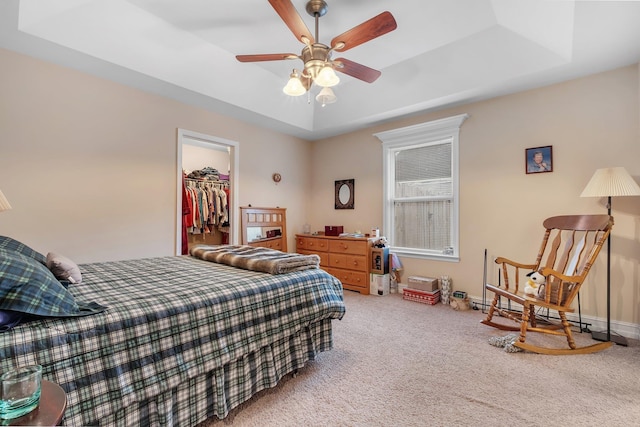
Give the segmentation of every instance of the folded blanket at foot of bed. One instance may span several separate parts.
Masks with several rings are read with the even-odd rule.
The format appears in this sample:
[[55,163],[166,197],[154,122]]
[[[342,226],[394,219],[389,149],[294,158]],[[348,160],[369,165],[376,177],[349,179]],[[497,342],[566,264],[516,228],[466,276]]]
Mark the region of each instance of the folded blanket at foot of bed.
[[261,247],[256,247],[245,245],[196,245],[189,250],[190,255],[204,260],[228,265],[249,270],[263,272],[273,274],[281,274],[296,271],[319,268],[320,259],[318,255],[303,255],[295,253],[287,253],[272,249]]

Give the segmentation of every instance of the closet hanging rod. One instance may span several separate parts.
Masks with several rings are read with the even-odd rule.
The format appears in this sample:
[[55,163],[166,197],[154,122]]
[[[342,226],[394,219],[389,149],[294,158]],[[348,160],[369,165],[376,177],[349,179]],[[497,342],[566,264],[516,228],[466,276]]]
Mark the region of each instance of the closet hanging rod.
[[223,186],[229,186],[229,181],[211,180],[205,180],[189,178],[184,178],[185,181],[189,183],[202,184],[209,184]]

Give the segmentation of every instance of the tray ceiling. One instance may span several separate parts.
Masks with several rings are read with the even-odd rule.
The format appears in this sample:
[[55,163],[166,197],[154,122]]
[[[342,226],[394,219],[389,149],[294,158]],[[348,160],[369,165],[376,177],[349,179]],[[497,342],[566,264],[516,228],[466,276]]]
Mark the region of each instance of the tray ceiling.
[[[322,107],[312,99],[320,89],[312,87],[310,101],[306,95],[293,98],[281,92],[293,68],[300,69],[301,60],[241,63],[234,58],[238,54],[301,52],[302,47],[266,0],[107,0],[3,0],[0,4],[0,46],[74,68],[312,141],[329,137],[393,119],[540,86],[636,63],[640,60],[640,2],[505,0],[405,0],[392,2],[379,0],[328,0],[329,12],[320,19],[320,41],[328,44],[331,38],[388,9],[396,17],[398,29],[339,55],[383,72],[372,85],[340,73],[341,82],[334,89],[338,102]],[[306,0],[291,1],[312,32],[315,20],[305,12]]]

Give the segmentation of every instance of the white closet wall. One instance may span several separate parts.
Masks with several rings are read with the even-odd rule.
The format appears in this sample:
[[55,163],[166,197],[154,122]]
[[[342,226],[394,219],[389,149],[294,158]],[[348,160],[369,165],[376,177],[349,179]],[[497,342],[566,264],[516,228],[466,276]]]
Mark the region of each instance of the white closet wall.
[[183,170],[190,172],[194,170],[198,170],[208,166],[215,168],[221,173],[227,175],[229,172],[229,155],[226,147],[222,146],[216,146],[207,142],[207,147],[203,147],[201,142],[197,145],[193,145],[185,143],[182,150],[182,166]]

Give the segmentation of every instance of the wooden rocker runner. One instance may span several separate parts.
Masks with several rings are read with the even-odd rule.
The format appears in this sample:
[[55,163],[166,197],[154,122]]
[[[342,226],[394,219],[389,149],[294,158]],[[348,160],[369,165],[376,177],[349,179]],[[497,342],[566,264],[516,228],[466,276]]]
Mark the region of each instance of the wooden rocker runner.
[[[613,217],[606,215],[572,215],[551,217],[544,221],[545,232],[536,261],[532,264],[523,264],[500,257],[494,261],[501,266],[504,287],[485,284],[485,288],[495,294],[486,317],[481,323],[503,330],[520,331],[519,337],[513,345],[531,352],[555,355],[570,354],[585,354],[602,350],[611,346],[613,342],[602,342],[583,347],[577,347],[566,314],[575,312],[571,306],[609,234],[613,225]],[[537,332],[566,337],[569,348],[551,348],[538,346],[527,342],[527,332]],[[546,283],[540,286],[538,295],[524,294],[524,285],[520,286],[520,277],[531,271],[539,271],[546,279]],[[536,317],[536,310],[542,308],[558,312],[559,321],[554,321],[547,316]],[[496,322],[492,319],[497,314],[520,324],[517,326]],[[522,305],[522,312],[511,307],[512,303]],[[507,309],[502,306],[502,296],[508,300]]]

